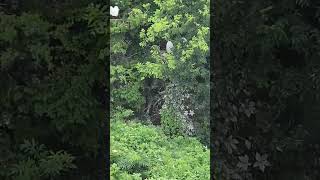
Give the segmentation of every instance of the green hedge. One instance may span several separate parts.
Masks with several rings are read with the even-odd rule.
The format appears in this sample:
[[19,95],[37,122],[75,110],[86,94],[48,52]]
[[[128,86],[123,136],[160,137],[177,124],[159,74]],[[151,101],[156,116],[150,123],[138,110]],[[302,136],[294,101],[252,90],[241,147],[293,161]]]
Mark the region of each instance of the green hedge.
[[204,146],[195,138],[178,136],[180,137],[169,138],[165,135],[160,128],[143,125],[139,123],[134,123],[112,122],[111,125],[111,179],[124,179],[128,180],[133,179],[168,179],[203,180],[210,179],[210,165],[209,150]]

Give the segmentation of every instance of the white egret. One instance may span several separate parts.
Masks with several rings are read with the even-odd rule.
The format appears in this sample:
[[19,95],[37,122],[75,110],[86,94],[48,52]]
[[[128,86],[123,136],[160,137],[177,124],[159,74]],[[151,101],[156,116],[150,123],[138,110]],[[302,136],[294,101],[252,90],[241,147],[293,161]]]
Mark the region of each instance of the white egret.
[[173,44],[171,41],[168,41],[166,45],[166,50],[169,54],[170,53],[172,52]]
[[118,16],[119,12],[119,7],[117,6],[113,6],[115,7],[110,6],[110,15],[112,16],[116,16],[114,17]]

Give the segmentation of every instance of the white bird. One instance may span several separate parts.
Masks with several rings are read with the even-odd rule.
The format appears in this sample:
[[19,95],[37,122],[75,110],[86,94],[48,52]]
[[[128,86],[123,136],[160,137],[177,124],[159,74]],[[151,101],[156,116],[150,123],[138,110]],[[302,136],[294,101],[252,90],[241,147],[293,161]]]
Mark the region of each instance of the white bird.
[[110,6],[110,15],[113,16],[118,16],[119,12],[119,7],[117,6],[113,6],[115,7]]
[[171,41],[168,41],[166,44],[166,50],[169,54],[170,53],[172,52],[173,44]]

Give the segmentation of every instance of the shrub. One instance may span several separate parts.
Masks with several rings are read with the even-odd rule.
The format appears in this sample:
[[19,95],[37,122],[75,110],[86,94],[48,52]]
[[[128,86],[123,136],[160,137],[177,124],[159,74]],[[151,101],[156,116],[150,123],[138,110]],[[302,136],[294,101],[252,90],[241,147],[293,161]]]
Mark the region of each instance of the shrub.
[[201,180],[210,179],[210,169],[209,150],[200,143],[197,139],[190,137],[185,137],[179,136],[172,138],[167,137],[160,128],[153,126],[148,126],[133,122],[125,123],[119,121],[111,123],[111,178],[116,179],[126,178],[131,179],[141,179],[145,178],[150,179],[180,179]]

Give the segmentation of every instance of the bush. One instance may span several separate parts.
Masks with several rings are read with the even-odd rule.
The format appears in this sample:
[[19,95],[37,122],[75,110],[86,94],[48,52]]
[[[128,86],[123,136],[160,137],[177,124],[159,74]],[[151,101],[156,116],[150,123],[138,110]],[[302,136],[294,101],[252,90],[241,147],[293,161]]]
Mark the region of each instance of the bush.
[[210,165],[209,150],[200,143],[197,139],[190,137],[184,137],[180,136],[172,138],[167,137],[160,128],[153,126],[148,126],[133,122],[125,123],[119,121],[111,123],[111,179],[154,179],[180,179],[201,180],[210,179]]

